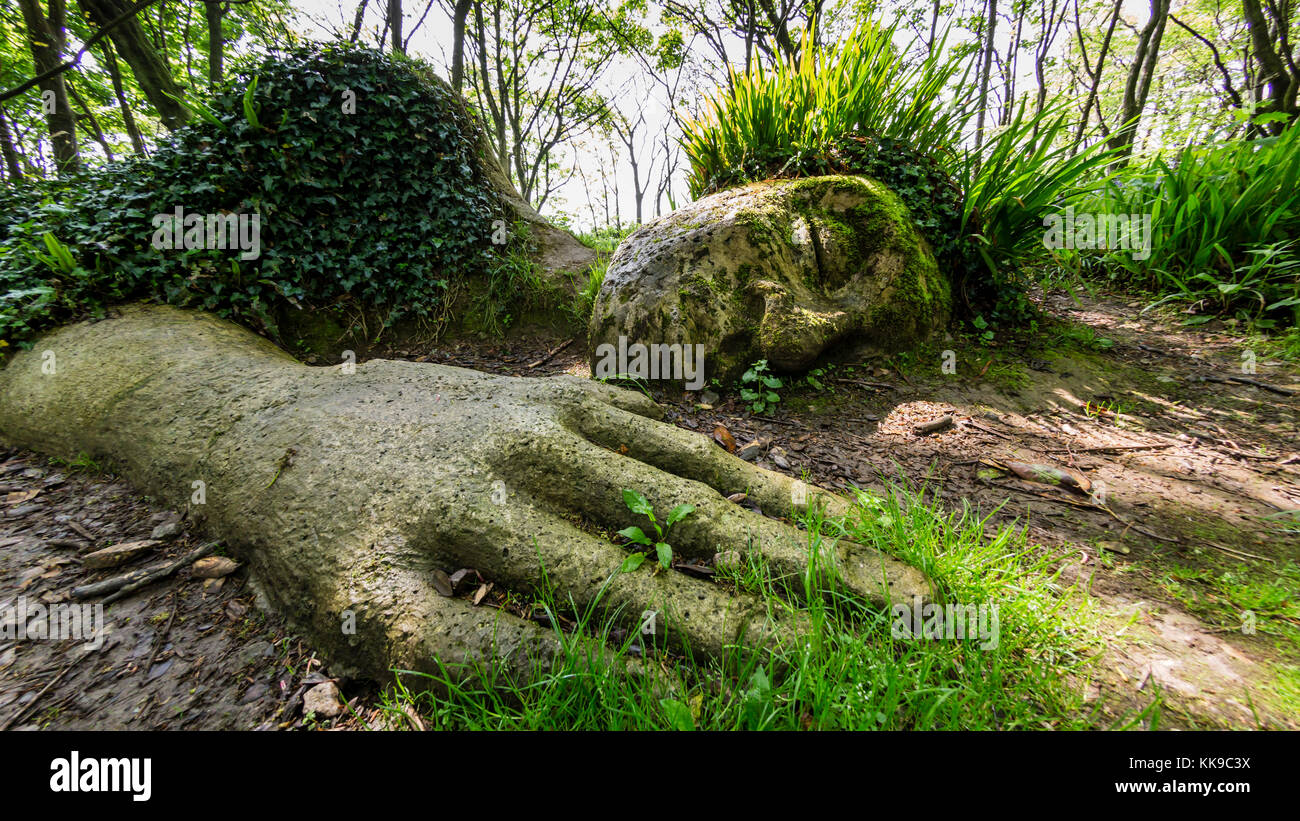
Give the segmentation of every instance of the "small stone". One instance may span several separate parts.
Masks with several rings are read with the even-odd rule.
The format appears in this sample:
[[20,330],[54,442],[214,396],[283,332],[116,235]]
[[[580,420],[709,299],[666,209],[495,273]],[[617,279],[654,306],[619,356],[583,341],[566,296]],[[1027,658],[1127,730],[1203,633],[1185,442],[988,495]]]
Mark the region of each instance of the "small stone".
[[303,711],[305,715],[313,712],[318,718],[333,718],[339,715],[343,708],[340,702],[340,694],[335,684],[330,680],[310,688],[304,695]]
[[700,403],[711,406],[716,406],[720,398],[718,394],[711,390],[705,390],[700,396]]
[[736,455],[743,460],[750,462],[754,461],[761,457],[767,450],[770,444],[770,440],[766,438],[760,437],[749,442],[736,451]]
[[158,540],[168,540],[182,533],[183,529],[181,523],[177,520],[172,520],[159,525],[152,530],[151,539]]
[[274,647],[269,641],[261,640],[245,646],[239,654],[239,659],[242,666],[248,666],[259,662],[272,654]]
[[219,556],[210,556],[198,560],[192,566],[194,575],[199,578],[210,579],[218,579],[228,575],[238,568],[239,564],[228,558]]
[[776,466],[783,469],[790,469],[791,466],[787,458],[786,451],[780,447],[772,447],[768,454],[769,457]]
[[739,566],[741,559],[741,555],[739,551],[725,551],[714,554],[713,563],[716,569],[725,571],[734,569]]
[[246,690],[240,700],[240,704],[248,704],[259,700],[267,696],[269,689],[265,684],[259,682],[252,685]]

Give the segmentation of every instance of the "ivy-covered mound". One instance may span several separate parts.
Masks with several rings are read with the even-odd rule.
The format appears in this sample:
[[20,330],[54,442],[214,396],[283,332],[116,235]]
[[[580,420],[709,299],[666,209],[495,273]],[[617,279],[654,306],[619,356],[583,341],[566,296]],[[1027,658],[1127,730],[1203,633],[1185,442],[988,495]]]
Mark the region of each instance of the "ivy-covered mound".
[[[507,226],[516,215],[478,157],[479,127],[452,90],[419,63],[369,50],[317,45],[268,58],[217,95],[210,107],[147,158],[114,164],[71,180],[36,184],[0,195],[6,218],[0,226],[0,341],[18,342],[42,326],[101,311],[106,304],[128,298],[154,297],[173,304],[207,309],[277,337],[276,317],[292,307],[309,310],[350,303],[393,319],[403,315],[437,316],[451,282],[490,269]],[[257,216],[259,257],[245,251],[204,247],[205,234],[176,231],[188,240],[161,251],[157,215],[174,214],[179,207],[184,215]],[[251,235],[252,219],[244,219],[245,239]]]

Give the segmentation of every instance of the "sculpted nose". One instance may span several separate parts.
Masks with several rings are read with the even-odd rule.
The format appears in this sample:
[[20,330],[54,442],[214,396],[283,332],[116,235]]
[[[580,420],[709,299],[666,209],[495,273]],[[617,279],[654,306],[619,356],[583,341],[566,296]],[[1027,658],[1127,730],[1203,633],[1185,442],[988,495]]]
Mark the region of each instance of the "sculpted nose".
[[755,282],[755,289],[764,295],[764,310],[759,325],[759,346],[763,355],[776,369],[794,371],[807,369],[825,349],[851,330],[852,319],[846,312],[834,309],[821,310],[801,305],[781,286],[771,282]]

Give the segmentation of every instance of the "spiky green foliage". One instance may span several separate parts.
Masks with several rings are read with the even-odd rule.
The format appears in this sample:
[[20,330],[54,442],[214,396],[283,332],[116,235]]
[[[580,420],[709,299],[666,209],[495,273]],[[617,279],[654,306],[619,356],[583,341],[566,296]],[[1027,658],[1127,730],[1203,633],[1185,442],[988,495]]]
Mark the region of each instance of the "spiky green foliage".
[[1007,124],[989,136],[980,153],[968,152],[959,167],[958,180],[964,193],[960,234],[974,240],[974,249],[984,264],[984,276],[971,279],[966,295],[970,301],[993,305],[993,318],[1011,320],[1025,311],[1022,294],[1027,276],[1019,270],[1020,261],[1043,253],[1044,217],[1069,205],[1097,186],[1112,155],[1099,143],[1074,155],[1069,150],[1069,117],[1064,103],[1056,100],[1039,111],[1030,111],[1023,98]]
[[896,28],[868,21],[859,24],[846,39],[829,47],[804,49],[798,61],[783,60],[770,69],[758,67],[743,75],[733,74],[729,85],[719,90],[709,101],[702,116],[686,126],[683,147],[692,169],[688,180],[692,197],[755,179],[837,171],[832,157],[835,143],[846,134],[856,132],[907,142],[923,153],[950,154],[953,140],[962,134],[970,112],[944,98],[943,93],[961,68],[961,63],[942,59],[942,43],[920,63],[910,63],[892,43]]
[[1098,213],[1150,215],[1152,224],[1150,257],[1140,260],[1127,253],[1109,253],[1106,258],[1112,269],[1138,285],[1167,294],[1167,298],[1200,304],[1209,314],[1235,312],[1250,318],[1263,316],[1266,323],[1276,321],[1295,322],[1300,304],[1300,252],[1295,240],[1300,236],[1300,126],[1292,126],[1280,135],[1247,141],[1238,139],[1205,146],[1186,146],[1172,156],[1155,156],[1144,162],[1131,164],[1083,207]]

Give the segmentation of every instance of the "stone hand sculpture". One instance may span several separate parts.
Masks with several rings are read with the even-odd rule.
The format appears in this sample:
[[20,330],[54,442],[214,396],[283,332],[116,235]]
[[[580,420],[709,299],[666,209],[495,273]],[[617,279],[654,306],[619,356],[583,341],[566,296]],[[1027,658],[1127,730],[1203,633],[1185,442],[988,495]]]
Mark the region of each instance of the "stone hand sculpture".
[[502,662],[520,676],[534,675],[557,650],[556,633],[501,610],[446,595],[444,574],[471,567],[498,586],[528,595],[546,583],[564,601],[596,609],[635,628],[647,612],[656,614],[656,636],[669,645],[716,657],[738,642],[759,646],[777,634],[798,635],[798,623],[770,615],[759,599],[677,571],[619,571],[629,552],[608,537],[623,526],[649,524],[625,507],[623,489],[637,490],[661,512],[687,502],[696,510],[672,528],[671,543],[678,556],[707,559],[719,551],[758,551],[793,591],[834,586],[880,605],[929,592],[922,573],[868,547],[826,540],[810,574],[810,536],[790,525],[727,501],[726,495],[744,492],[768,514],[785,517],[804,492],[811,504],[844,505],[839,498],[736,459],[702,436],[659,421],[661,408],[641,394],[574,377],[510,378],[439,365],[380,360],[326,367],[305,367],[268,341],[211,315],[158,306],[128,306],[111,319],[66,326],[44,336],[0,371],[0,433],[9,443],[68,458],[85,453],[129,479],[141,491],[182,508],[251,567],[252,578],[270,601],[339,665],[383,679],[392,669],[469,671],[476,662]]

